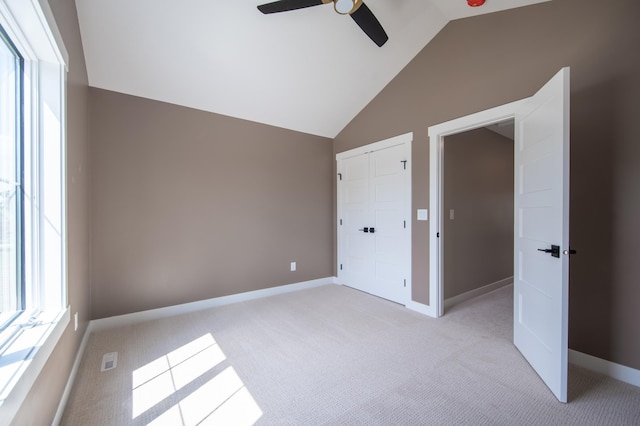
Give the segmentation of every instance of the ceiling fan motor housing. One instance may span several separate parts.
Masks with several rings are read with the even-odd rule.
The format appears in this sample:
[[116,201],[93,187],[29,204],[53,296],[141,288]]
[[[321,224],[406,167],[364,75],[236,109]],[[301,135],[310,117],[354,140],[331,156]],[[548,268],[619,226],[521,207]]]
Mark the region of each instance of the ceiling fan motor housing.
[[335,11],[340,14],[344,15],[351,14],[357,10],[360,6],[362,4],[362,0],[333,0],[334,6]]
[[264,14],[269,14],[300,9],[332,3],[336,12],[342,15],[350,15],[353,20],[375,44],[381,47],[387,42],[388,36],[375,16],[362,0],[277,0],[270,3],[259,5],[257,6],[258,10]]

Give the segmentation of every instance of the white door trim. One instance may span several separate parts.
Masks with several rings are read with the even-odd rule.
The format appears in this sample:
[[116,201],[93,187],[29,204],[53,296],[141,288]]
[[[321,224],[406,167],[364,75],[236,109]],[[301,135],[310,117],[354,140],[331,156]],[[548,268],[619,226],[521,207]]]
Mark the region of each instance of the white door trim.
[[367,153],[384,149],[399,145],[410,143],[413,141],[413,132],[408,132],[410,133],[403,134],[373,143],[336,154],[336,161]]
[[451,135],[487,126],[499,122],[515,118],[516,112],[522,106],[526,99],[523,99],[432,126],[428,127],[429,143],[430,169],[429,188],[430,194],[429,207],[431,212],[429,250],[429,302],[430,308],[427,313],[435,318],[443,315],[444,305],[444,296],[442,278],[442,270],[443,266],[442,257],[442,214],[441,210],[442,202],[443,169],[442,165],[443,157],[443,145],[445,137]]
[[[407,296],[405,306],[412,303],[412,222],[411,218],[412,202],[412,167],[411,146],[413,139],[413,132],[410,132],[336,154],[336,170],[339,174],[339,161],[360,155],[400,145],[406,145],[409,152],[409,160],[406,165],[406,170],[409,175],[407,204],[405,208],[407,212],[407,217],[408,251],[409,255],[406,264],[407,288],[406,292]],[[340,221],[342,214],[342,208],[341,203],[342,195],[341,186],[337,178],[336,205],[337,205],[336,232],[337,256],[337,283],[344,284],[341,279],[340,263],[341,257],[342,236],[340,230]]]

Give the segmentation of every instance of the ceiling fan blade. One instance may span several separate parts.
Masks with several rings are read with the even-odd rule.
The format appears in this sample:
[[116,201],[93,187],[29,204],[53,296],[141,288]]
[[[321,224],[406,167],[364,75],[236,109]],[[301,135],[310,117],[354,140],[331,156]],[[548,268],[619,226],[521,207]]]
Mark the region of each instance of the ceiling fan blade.
[[256,7],[264,14],[268,14],[287,11],[310,7],[313,6],[322,5],[324,1],[320,0],[281,0],[261,5]]
[[351,14],[352,18],[369,37],[380,47],[385,44],[388,39],[387,35],[380,23],[368,7],[363,3],[356,11]]

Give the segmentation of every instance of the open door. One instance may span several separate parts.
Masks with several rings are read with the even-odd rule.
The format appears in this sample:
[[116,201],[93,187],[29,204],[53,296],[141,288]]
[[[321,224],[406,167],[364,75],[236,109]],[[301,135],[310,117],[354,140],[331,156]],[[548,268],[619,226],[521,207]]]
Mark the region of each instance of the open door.
[[525,101],[515,115],[515,227],[514,280],[514,342],[516,346],[558,399],[562,402],[567,402],[568,307],[569,239],[569,68],[564,68],[533,96]]

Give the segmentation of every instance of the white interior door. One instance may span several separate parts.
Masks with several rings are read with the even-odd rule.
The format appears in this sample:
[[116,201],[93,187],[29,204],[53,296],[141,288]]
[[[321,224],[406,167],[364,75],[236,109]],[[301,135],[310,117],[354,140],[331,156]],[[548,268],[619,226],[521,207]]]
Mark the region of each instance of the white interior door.
[[394,139],[390,143],[376,143],[365,152],[349,152],[338,155],[338,169],[340,177],[338,181],[338,278],[341,283],[389,300],[404,304],[410,300],[411,247],[410,212],[411,207],[410,196],[411,175],[409,165],[410,143],[399,143]]
[[373,246],[373,287],[375,295],[404,304],[406,304],[408,298],[407,289],[407,260],[410,256],[410,235],[407,231],[407,223],[409,219],[406,208],[408,197],[407,184],[411,174],[407,172],[406,166],[408,161],[405,146],[399,145],[378,151],[369,154],[370,171],[370,209],[373,222],[373,231],[370,227],[369,238]]
[[564,68],[532,97],[528,99],[516,115],[515,145],[515,227],[514,282],[514,342],[516,346],[558,399],[563,402],[567,401],[568,305],[569,217],[569,68]]
[[339,165],[340,177],[338,183],[340,195],[339,205],[340,217],[338,226],[340,243],[339,268],[338,274],[344,284],[367,292],[373,292],[373,282],[374,246],[368,232],[364,234],[364,227],[372,226],[370,206],[369,175],[369,154],[363,154],[341,160]]

